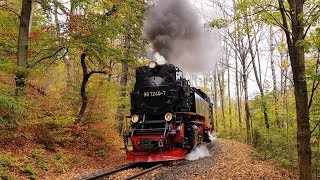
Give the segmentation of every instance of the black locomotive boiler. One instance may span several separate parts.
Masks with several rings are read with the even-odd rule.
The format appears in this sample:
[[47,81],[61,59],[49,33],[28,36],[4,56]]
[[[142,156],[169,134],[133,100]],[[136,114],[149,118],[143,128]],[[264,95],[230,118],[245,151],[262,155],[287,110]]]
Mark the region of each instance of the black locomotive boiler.
[[129,131],[125,133],[124,137],[127,157],[128,160],[138,162],[148,162],[163,161],[183,159],[186,154],[198,145],[209,140],[209,132],[213,132],[212,104],[209,97],[199,89],[190,86],[187,80],[183,78],[183,74],[176,65],[168,64],[159,65],[152,60],[147,66],[138,67],[136,70],[136,81],[131,96],[131,122]]

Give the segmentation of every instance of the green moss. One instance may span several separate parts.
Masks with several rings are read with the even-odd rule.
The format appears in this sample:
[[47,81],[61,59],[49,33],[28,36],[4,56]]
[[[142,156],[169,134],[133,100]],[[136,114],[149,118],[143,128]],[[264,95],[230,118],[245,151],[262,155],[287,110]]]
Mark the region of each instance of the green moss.
[[72,157],[70,157],[66,155],[60,151],[56,153],[54,158],[53,161],[53,167],[55,172],[61,173],[65,173],[70,167],[74,162]]
[[4,167],[8,166],[12,166],[15,161],[16,163],[17,159],[17,158],[7,155],[0,155],[0,166],[4,166]]
[[18,162],[19,158],[9,155],[5,154],[4,155],[0,155],[0,179],[17,179],[11,171],[11,168],[16,167]]
[[32,163],[26,163],[24,167],[20,168],[22,172],[27,174],[30,179],[36,179],[38,173],[35,169]]
[[[52,116],[46,118],[41,121],[42,123],[52,125],[57,125],[59,127],[66,127],[71,124],[74,123],[74,118],[70,117],[59,117],[59,118],[52,115]],[[46,112],[49,113],[53,113],[51,112]]]
[[46,155],[46,151],[40,148],[39,149],[35,149],[32,153],[32,157],[34,158],[36,163],[39,168],[43,170],[47,170],[49,160],[48,159]]
[[95,155],[99,157],[104,157],[108,154],[107,153],[105,149],[99,149],[95,151]]
[[4,126],[4,127],[12,129],[13,128],[17,128],[18,126],[18,122],[16,121],[26,116],[26,109],[23,107],[25,106],[24,102],[20,99],[8,96],[2,94],[1,96],[0,94],[0,126]]
[[1,166],[0,167],[0,179],[6,179],[10,178],[8,177],[8,173],[5,167]]

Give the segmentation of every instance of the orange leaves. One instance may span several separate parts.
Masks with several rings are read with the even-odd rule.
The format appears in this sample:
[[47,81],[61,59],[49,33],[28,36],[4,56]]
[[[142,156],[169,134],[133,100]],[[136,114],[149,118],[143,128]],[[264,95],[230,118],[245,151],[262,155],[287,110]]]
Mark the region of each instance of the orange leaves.
[[33,31],[29,33],[29,37],[31,41],[38,41],[42,39],[45,34],[45,32],[43,31]]
[[262,160],[252,157],[251,153],[253,150],[251,147],[245,144],[229,140],[220,140],[222,144],[222,153],[219,157],[215,165],[209,165],[211,166],[210,170],[210,174],[212,174],[218,179],[295,179],[296,177],[291,173],[283,168],[279,167],[271,162]]
[[69,25],[69,30],[71,34],[75,34],[85,36],[90,35],[94,28],[94,23],[93,25],[92,19],[87,18],[82,15],[72,15],[70,16]]

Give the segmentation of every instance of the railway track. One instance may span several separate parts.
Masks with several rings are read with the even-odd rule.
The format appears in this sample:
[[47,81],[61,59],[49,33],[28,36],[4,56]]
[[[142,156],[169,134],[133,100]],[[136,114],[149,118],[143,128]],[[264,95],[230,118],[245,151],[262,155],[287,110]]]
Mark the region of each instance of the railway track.
[[105,171],[98,173],[93,174],[89,176],[82,178],[79,179],[84,180],[101,180],[105,178],[107,178],[114,174],[118,173],[122,171],[139,167],[147,166],[147,168],[143,168],[143,170],[129,177],[123,178],[126,180],[130,180],[138,177],[143,175],[160,167],[164,165],[162,164],[158,164],[152,165],[149,168],[150,164],[136,163],[131,163],[119,167],[109,171]]

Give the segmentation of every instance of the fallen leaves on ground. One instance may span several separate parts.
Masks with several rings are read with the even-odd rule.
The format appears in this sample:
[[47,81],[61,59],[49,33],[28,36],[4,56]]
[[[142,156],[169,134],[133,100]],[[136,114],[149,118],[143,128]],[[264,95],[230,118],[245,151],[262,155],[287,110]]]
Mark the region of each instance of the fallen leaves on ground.
[[[209,145],[211,156],[194,161],[183,161],[170,167],[163,167],[161,172],[155,175],[155,179],[167,179],[165,180],[174,179],[210,179],[241,179],[245,180],[250,179],[296,179],[296,177],[293,173],[286,169],[281,167],[270,161],[263,160],[253,156],[252,153],[254,149],[246,144],[230,140],[220,139]],[[145,179],[150,179],[147,175]]]
[[278,166],[271,162],[259,159],[252,156],[251,153],[253,150],[251,147],[245,144],[230,140],[218,140],[222,143],[221,150],[221,154],[217,158],[216,163],[210,166],[209,171],[212,178],[217,179],[296,179],[296,177],[290,172],[288,170]]

